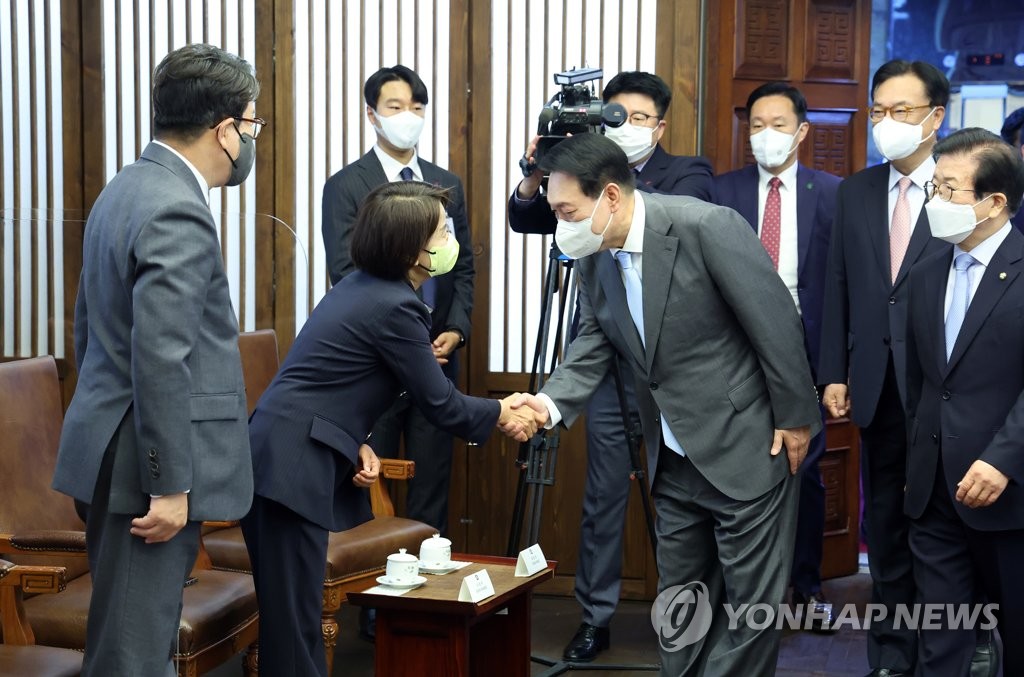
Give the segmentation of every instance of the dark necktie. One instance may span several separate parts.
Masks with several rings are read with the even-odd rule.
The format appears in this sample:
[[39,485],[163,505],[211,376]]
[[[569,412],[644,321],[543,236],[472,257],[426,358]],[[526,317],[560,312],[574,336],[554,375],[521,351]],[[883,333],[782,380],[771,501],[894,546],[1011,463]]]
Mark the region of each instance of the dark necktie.
[[776,270],[778,270],[781,233],[781,197],[779,189],[781,181],[777,176],[769,180],[769,191],[766,200],[760,238],[762,243],[770,257]]
[[[436,281],[433,277],[429,277],[421,286],[419,290],[419,295],[432,314],[436,304]],[[407,166],[401,169],[399,175],[402,181],[409,181],[414,179],[414,175],[413,170]]]

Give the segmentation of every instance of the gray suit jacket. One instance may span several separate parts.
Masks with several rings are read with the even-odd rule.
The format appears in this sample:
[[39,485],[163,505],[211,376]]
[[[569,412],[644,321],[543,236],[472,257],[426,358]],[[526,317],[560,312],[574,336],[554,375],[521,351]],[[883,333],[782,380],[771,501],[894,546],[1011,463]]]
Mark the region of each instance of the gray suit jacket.
[[606,250],[577,261],[581,292],[581,322],[579,336],[542,391],[552,398],[568,426],[577,417],[608,368],[616,349],[628,357],[637,379],[637,395],[647,446],[651,483],[655,478],[661,438],[659,412],[668,418],[667,422],[696,468],[723,493],[736,500],[750,500],[765,493],[789,475],[786,455],[770,456],[774,428],[812,427],[812,434],[821,429],[817,397],[803,348],[802,328],[791,297],[747,222],[737,212],[685,196],[644,195],[646,222],[642,254],[645,349],[630,316],[618,265]]
[[189,518],[195,520],[240,518],[249,510],[253,489],[244,389],[237,343],[238,332],[214,221],[199,184],[187,165],[168,149],[151,142],[137,162],[124,168],[104,189],[93,208],[85,228],[83,264],[75,318],[75,351],[79,374],[76,391],[66,414],[53,488],[86,502],[91,502],[104,456],[109,447],[113,456],[109,511],[117,513],[146,513],[150,495],[166,495],[189,491]]

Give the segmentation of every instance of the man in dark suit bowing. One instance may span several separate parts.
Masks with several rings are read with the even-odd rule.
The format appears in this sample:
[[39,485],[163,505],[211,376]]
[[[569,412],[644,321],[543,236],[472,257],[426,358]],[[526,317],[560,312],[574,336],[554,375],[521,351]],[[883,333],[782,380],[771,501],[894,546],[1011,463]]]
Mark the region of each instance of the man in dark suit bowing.
[[[798,489],[796,474],[821,421],[807,359],[793,347],[802,341],[802,331],[792,300],[750,226],[734,210],[687,197],[636,192],[624,152],[600,134],[581,134],[561,142],[540,161],[549,172],[550,203],[559,220],[555,237],[561,249],[576,257],[580,281],[580,328],[568,354],[536,396],[523,396],[522,401],[541,413],[545,426],[575,421],[618,353],[631,369],[646,442],[651,490],[657,512],[659,599],[651,615],[659,635],[663,675],[774,675],[779,642],[777,629],[743,621],[731,626],[723,605],[776,605],[783,597],[790,569]],[[687,627],[689,603],[698,602],[699,625]]]
[[[563,657],[567,661],[588,662],[610,645],[609,625],[620,596],[624,521],[631,484],[629,480],[632,468],[627,439],[613,377],[609,374],[595,392],[587,408],[587,472],[582,512],[579,555],[575,579],[575,593],[582,609],[582,623],[564,650]],[[671,101],[671,90],[660,77],[646,72],[622,72],[611,79],[603,91],[604,102],[623,105],[629,120],[619,128],[607,128],[604,133],[626,153],[639,190],[711,199],[711,166],[704,158],[670,155],[658,145],[666,126],[665,117]],[[509,220],[515,232],[551,234],[555,232],[556,221],[545,194],[540,191],[542,173],[537,169],[521,182],[509,202]],[[635,420],[637,410],[631,379],[623,383],[629,410]],[[527,158],[533,160],[536,138],[527,151]]]
[[817,379],[824,386],[823,403],[833,417],[850,416],[862,434],[862,480],[869,564],[873,583],[872,603],[886,605],[886,620],[871,624],[868,636],[868,663],[877,677],[913,673],[917,655],[916,631],[894,623],[897,604],[914,604],[916,593],[907,538],[908,522],[902,508],[906,481],[905,340],[907,311],[907,274],[914,263],[943,245],[931,236],[924,208],[926,182],[931,179],[935,164],[931,154],[949,97],[949,82],[931,63],[893,60],[881,66],[872,79],[872,105],[869,110],[875,144],[889,162],[857,172],[843,181],[838,190],[826,284],[821,351]]
[[[355,270],[348,248],[357,211],[371,189],[390,181],[418,180],[448,188],[451,192],[447,210],[449,226],[459,243],[459,254],[453,272],[431,279],[421,290],[424,303],[431,309],[431,336],[435,354],[446,375],[454,382],[458,371],[457,350],[469,335],[473,296],[474,265],[462,183],[457,176],[419,157],[416,151],[429,98],[426,87],[417,74],[403,65],[382,68],[368,78],[364,87],[367,119],[374,128],[377,140],[372,150],[331,177],[324,186],[322,230],[332,285]],[[417,476],[408,483],[407,516],[434,526],[441,534],[447,531],[448,503],[452,456],[452,436],[430,424],[406,394],[375,425],[372,438],[374,451],[381,457],[397,457],[400,440],[404,435],[407,458],[417,462]]]
[[[937,144],[934,177],[926,187],[930,233],[944,241],[939,251],[916,264],[908,277],[910,306],[907,333],[907,384],[909,445],[905,507],[910,520],[910,544],[914,559],[914,574],[923,604],[974,607],[980,597],[999,607],[994,614],[1004,644],[1004,675],[1024,675],[1024,582],[1018,572],[1024,557],[1024,319],[1024,235],[1010,225],[1010,216],[1019,210],[1024,192],[1024,163],[1019,152],[988,131],[972,128],[958,131]],[[921,629],[918,676],[967,675],[976,649],[976,630],[943,618],[940,628]]]
[[[749,95],[746,106],[750,132],[750,142],[757,164],[715,177],[715,202],[737,210],[757,232],[795,303],[804,327],[804,347],[813,376],[818,360],[827,257],[839,177],[800,165],[797,160],[797,149],[808,133],[807,104],[801,92],[788,83],[776,82],[761,85]],[[812,606],[807,610],[810,629],[829,632],[832,620],[831,606],[822,592],[820,569],[824,536],[825,494],[818,464],[825,451],[825,430],[811,440],[807,458],[802,466],[798,521],[791,578],[794,604]]]

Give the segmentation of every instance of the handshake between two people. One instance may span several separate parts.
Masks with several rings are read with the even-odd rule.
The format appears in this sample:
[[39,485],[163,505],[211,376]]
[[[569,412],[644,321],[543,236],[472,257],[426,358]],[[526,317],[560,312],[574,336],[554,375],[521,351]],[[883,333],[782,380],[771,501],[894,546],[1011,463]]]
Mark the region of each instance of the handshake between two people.
[[547,423],[549,415],[547,407],[542,400],[531,394],[525,393],[514,393],[500,401],[501,409],[497,427],[507,436],[519,442],[526,442],[541,428]]

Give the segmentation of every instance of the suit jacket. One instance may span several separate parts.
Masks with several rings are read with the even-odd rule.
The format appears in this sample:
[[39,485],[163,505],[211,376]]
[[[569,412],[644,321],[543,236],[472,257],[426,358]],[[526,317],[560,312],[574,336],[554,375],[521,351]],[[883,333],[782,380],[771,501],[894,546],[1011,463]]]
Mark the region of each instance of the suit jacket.
[[246,514],[252,499],[252,471],[246,431],[246,402],[237,342],[238,332],[214,221],[199,184],[187,165],[168,149],[151,142],[137,162],[124,168],[105,188],[94,205],[85,228],[83,264],[75,315],[75,350],[79,375],[76,390],[65,417],[53,487],[82,501],[91,502],[104,453],[117,434],[109,508],[112,513],[145,513],[151,496],[189,492],[189,518],[194,520],[236,519]]
[[[473,301],[474,265],[472,246],[462,183],[456,175],[420,158],[419,165],[425,182],[450,189],[451,193],[447,212],[453,223],[460,250],[455,266],[450,273],[437,277],[435,308],[432,314],[431,338],[449,329],[457,329],[467,340],[470,334]],[[333,175],[325,184],[322,201],[323,220],[322,229],[330,278],[333,285],[355,270],[349,252],[350,239],[358,210],[369,192],[388,181],[377,155],[373,150]],[[453,358],[445,372],[452,376],[456,373],[456,364]]]
[[497,401],[462,395],[443,373],[431,351],[428,311],[406,281],[386,281],[357,270],[332,287],[314,310],[300,332],[277,376],[260,399],[249,423],[257,494],[282,504],[311,521],[333,532],[348,529],[372,517],[366,492],[350,484],[359,449],[375,423],[404,389],[434,426],[475,442],[485,442],[496,423],[501,408]]
[[769,456],[774,429],[810,426],[815,433],[822,425],[806,356],[792,348],[800,344],[802,332],[792,299],[750,227],[737,212],[687,197],[644,195],[646,218],[642,256],[645,345],[641,341],[630,315],[618,266],[609,252],[603,251],[578,261],[581,307],[580,332],[564,360],[541,391],[551,397],[568,426],[581,413],[591,393],[604,376],[617,349],[626,358],[636,374],[636,391],[647,447],[652,485],[655,479],[661,436],[660,411],[698,471],[723,493],[737,500],[750,500],[767,492],[790,474],[785,454]]
[[1024,351],[1024,236],[1013,228],[988,265],[967,311],[948,364],[946,360],[944,329],[944,304],[952,254],[951,244],[923,260],[911,270],[909,288],[911,302],[907,333],[909,442],[905,510],[912,519],[922,516],[932,492],[938,458],[941,453],[945,483],[952,497],[958,483],[976,459],[988,462],[1010,478],[1009,485],[993,505],[975,510],[954,502],[958,515],[967,525],[980,530],[1024,529]]
[[888,188],[889,164],[885,163],[853,174],[840,184],[837,194],[826,282],[820,357],[817,374],[819,384],[848,383],[852,407],[851,418],[861,428],[872,422],[883,385],[891,350],[900,396],[906,398],[905,376],[906,372],[905,341],[907,314],[907,276],[912,265],[923,257],[942,248],[944,244],[931,236],[926,211],[922,208],[894,285],[890,274]]
[[[813,376],[819,359],[826,267],[835,206],[835,195],[841,179],[831,174],[799,165],[797,171],[796,200],[797,212],[798,266],[798,295],[804,332],[804,343]],[[759,199],[759,173],[757,165],[749,166],[714,177],[715,203],[733,208],[744,217],[756,233],[758,229]]]
[[[704,158],[698,157],[669,155],[658,144],[637,178],[637,188],[645,192],[689,196],[711,202],[713,193],[711,164]],[[514,191],[508,202],[509,225],[513,231],[525,234],[554,234],[557,223],[545,194],[540,194],[530,201],[517,201]]]

